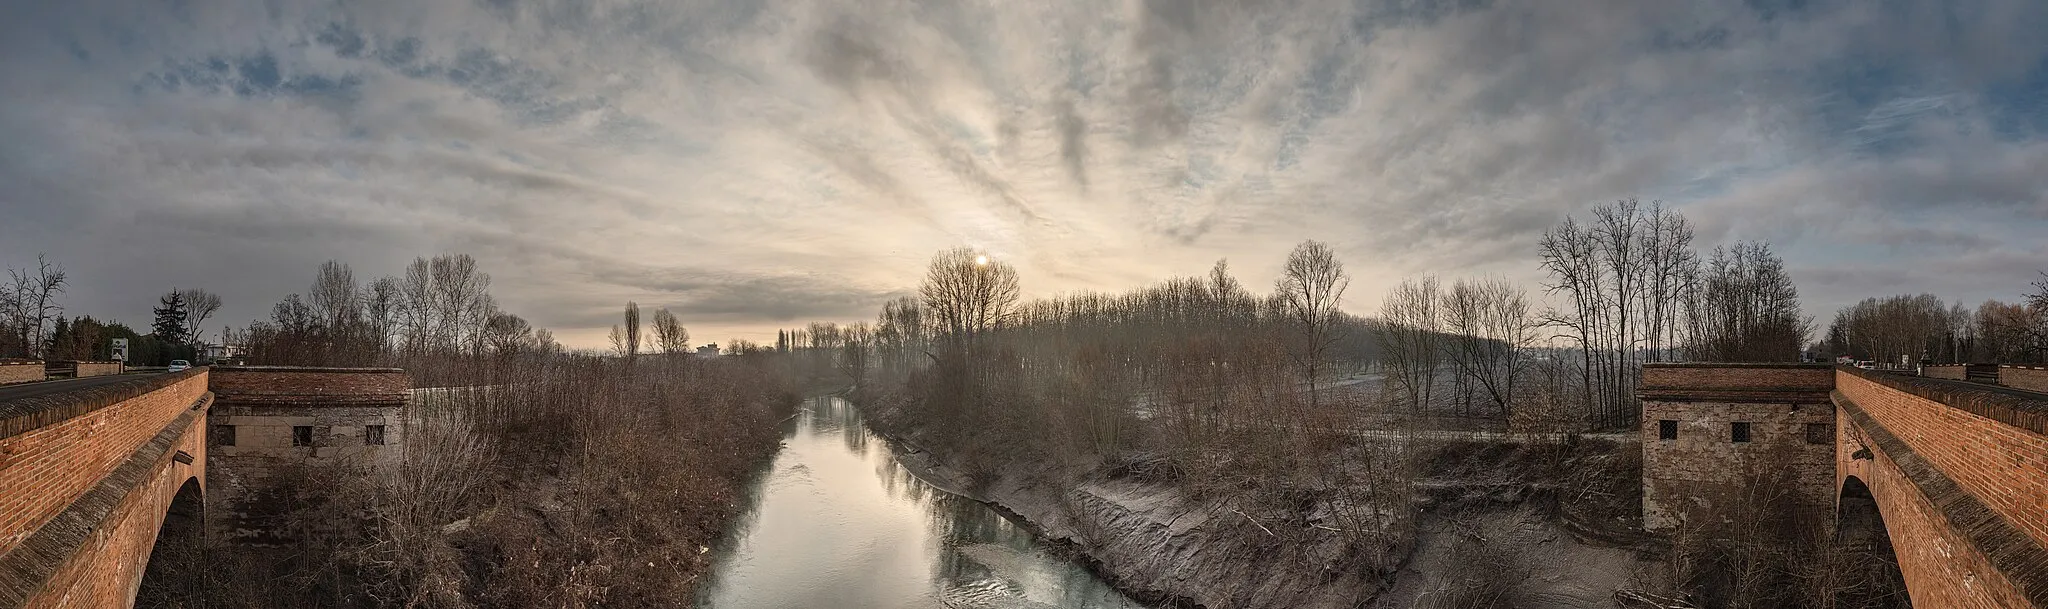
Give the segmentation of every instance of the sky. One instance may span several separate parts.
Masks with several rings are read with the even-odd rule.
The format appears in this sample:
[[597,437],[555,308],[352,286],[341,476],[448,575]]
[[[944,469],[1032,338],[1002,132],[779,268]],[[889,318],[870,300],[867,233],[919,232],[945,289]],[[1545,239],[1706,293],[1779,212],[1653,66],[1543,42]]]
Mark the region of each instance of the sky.
[[360,279],[396,273],[413,257],[468,252],[490,273],[498,302],[576,347],[598,348],[625,301],[674,310],[699,342],[772,338],[777,327],[871,319],[884,300],[911,293],[934,252],[965,244],[1018,267],[1027,296],[1127,288],[1205,271],[1221,258],[1250,286],[1269,286],[1289,249],[1306,238],[1329,242],[1355,278],[1343,307],[1371,315],[1391,284],[1412,275],[1504,276],[1541,292],[1536,244],[1545,228],[1618,198],[1662,201],[1690,218],[1703,245],[1763,239],[1784,255],[1809,313],[1822,320],[1862,297],[1926,292],[1966,302],[2017,298],[2048,264],[2048,20],[2042,0],[1661,2],[1591,1],[1096,0],[1092,1],[524,0],[0,1],[0,266],[20,268],[44,253],[70,273],[66,310],[145,326],[156,294],[198,286],[224,297],[219,323],[247,324],[288,293],[305,291],[322,260],[346,261]]

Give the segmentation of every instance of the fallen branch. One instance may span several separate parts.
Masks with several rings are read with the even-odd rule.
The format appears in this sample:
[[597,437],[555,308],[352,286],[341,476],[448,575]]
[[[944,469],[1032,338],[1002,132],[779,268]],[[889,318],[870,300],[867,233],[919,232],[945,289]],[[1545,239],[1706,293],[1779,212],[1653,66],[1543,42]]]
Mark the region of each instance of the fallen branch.
[[1271,530],[1265,527],[1256,520],[1240,510],[1233,508],[1232,511],[1237,513],[1269,535],[1278,538]]

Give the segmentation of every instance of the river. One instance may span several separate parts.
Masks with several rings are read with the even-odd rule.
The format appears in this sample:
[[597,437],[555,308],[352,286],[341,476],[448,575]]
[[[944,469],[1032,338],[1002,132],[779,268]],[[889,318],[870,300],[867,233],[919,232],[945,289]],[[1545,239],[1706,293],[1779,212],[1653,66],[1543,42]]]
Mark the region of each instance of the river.
[[787,425],[783,449],[749,493],[750,509],[742,515],[697,603],[710,609],[1043,609],[1141,608],[1083,568],[1052,553],[1028,532],[979,502],[946,493],[918,479],[898,463],[888,443],[865,427],[856,408],[838,397],[812,397]]

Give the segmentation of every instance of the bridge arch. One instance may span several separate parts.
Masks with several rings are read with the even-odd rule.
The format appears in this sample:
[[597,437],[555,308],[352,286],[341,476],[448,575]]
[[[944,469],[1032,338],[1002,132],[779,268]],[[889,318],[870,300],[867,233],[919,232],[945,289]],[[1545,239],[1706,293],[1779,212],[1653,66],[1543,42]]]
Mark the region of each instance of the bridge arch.
[[1836,562],[1836,572],[1843,581],[1837,588],[1842,591],[1834,604],[1838,608],[1877,609],[1910,608],[1903,576],[1883,512],[1869,486],[1859,477],[1851,475],[1844,478],[1839,490],[1834,531],[1835,551],[1830,554]]
[[206,571],[205,548],[204,490],[197,476],[184,481],[169,503],[150,552],[135,596],[137,608],[205,606]]

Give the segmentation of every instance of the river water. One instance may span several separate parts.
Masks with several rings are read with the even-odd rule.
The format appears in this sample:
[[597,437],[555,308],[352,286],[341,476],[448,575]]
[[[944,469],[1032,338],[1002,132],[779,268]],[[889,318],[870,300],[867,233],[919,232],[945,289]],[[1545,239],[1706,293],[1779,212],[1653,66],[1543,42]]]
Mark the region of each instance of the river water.
[[741,518],[697,604],[710,609],[885,609],[992,608],[1132,609],[1140,607],[1079,566],[1048,552],[1033,536],[983,504],[938,490],[909,473],[895,458],[888,444],[865,427],[857,410],[839,397],[816,397],[786,424],[784,447],[750,492],[751,508]]

